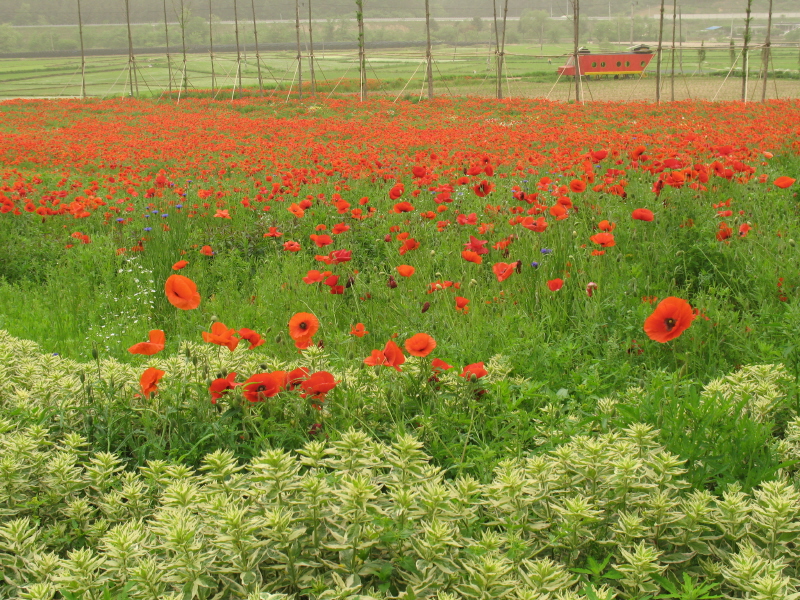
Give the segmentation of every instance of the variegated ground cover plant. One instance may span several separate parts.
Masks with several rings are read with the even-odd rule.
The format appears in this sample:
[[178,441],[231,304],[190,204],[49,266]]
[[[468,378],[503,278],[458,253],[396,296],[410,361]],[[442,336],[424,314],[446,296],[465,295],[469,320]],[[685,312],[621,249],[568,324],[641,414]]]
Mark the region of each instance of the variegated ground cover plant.
[[[585,433],[561,444],[570,420],[546,424],[553,405],[542,410],[540,432],[552,449],[499,459],[490,476],[479,479],[464,471],[436,466],[418,439],[403,432],[383,442],[353,428],[330,440],[310,440],[296,451],[266,448],[246,463],[224,448],[204,456],[196,469],[176,461],[148,460],[136,468],[75,432],[88,405],[119,394],[142,411],[174,409],[158,396],[134,399],[139,370],[111,361],[83,364],[40,353],[36,344],[0,335],[0,403],[8,416],[0,420],[0,559],[4,598],[185,598],[408,598],[491,598],[534,599],[684,597],[797,598],[797,535],[800,524],[800,494],[793,482],[800,424],[786,396],[787,373],[780,365],[749,366],[705,386],[701,402],[727,405],[760,421],[788,423],[785,436],[776,436],[771,444],[787,460],[775,478],[745,492],[737,483],[712,492],[689,485],[689,465],[659,443],[659,432],[647,424],[614,427],[613,414],[642,397],[643,389],[598,401],[598,412],[610,420],[584,424]],[[186,398],[191,398],[191,379],[208,377],[205,368],[249,368],[247,353],[203,354],[200,346],[154,362]],[[334,374],[368,401],[375,384],[343,371]],[[500,357],[490,366],[497,386],[510,379]],[[318,348],[302,354],[310,366],[320,366],[325,358]]]

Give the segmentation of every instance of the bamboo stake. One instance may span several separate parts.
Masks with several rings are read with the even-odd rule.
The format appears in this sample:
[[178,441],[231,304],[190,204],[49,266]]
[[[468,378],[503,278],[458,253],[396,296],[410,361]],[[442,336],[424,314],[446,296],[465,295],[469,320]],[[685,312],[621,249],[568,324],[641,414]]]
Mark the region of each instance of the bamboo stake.
[[308,21],[309,43],[309,65],[310,69],[311,91],[312,98],[316,99],[316,82],[314,66],[314,51],[313,42],[312,19],[312,11],[311,0],[308,0]]
[[364,34],[363,7],[363,0],[356,0],[357,12],[358,34],[359,56],[360,82],[360,100],[361,102],[365,101],[367,96],[366,73],[366,61],[364,43],[365,45]]
[[237,61],[237,70],[236,79],[234,83],[234,92],[238,84],[240,95],[242,91],[241,62],[241,54],[239,36],[238,19],[237,0],[234,0],[234,12],[235,34]]
[[663,35],[664,7],[664,0],[661,0],[660,5],[660,11],[659,32],[657,52],[656,84],[656,103],[660,105],[661,97],[661,69],[662,57]]
[[742,101],[746,103],[747,99],[747,89],[749,66],[748,46],[750,39],[750,29],[752,0],[747,0],[745,26],[744,41],[742,55],[743,59],[742,96]]
[[[135,70],[135,59],[133,51],[132,38],[130,23],[129,4],[129,0],[124,0],[125,4],[128,39],[129,58],[128,65],[129,77],[130,93],[136,97],[138,97],[138,79]],[[134,87],[134,79],[136,83]]]
[[497,99],[502,99],[502,89],[499,66],[499,30],[497,20],[497,9],[496,0],[493,0],[493,24],[495,43],[495,60],[496,68],[495,91]]
[[258,42],[257,29],[257,24],[256,17],[254,0],[251,0],[251,4],[253,20],[254,34],[255,47],[255,51],[257,66],[257,72],[259,89],[259,93],[263,96],[263,88],[261,68],[259,48]]
[[504,64],[504,48],[507,19],[508,5],[508,0],[505,0],[503,16],[503,22],[502,20],[503,27],[500,47],[498,57],[498,89],[499,93],[498,98],[502,100],[502,72]]
[[79,33],[81,56],[81,99],[85,99],[86,95],[85,61],[85,56],[82,25],[82,20],[80,0],[77,0]]
[[573,38],[574,46],[573,50],[574,68],[574,78],[576,97],[576,102],[582,102],[581,86],[580,81],[581,75],[580,70],[578,49],[579,47],[579,0],[571,0],[573,8]]
[[426,37],[426,60],[427,64],[426,73],[428,92],[428,99],[433,99],[434,95],[433,84],[432,59],[431,48],[430,23],[430,15],[429,0],[425,0]]
[[180,7],[181,12],[179,21],[181,30],[182,52],[183,73],[182,80],[182,87],[184,92],[188,91],[187,59],[186,54],[185,27],[188,9],[185,5],[185,0],[181,0]]
[[163,0],[163,11],[165,31],[166,50],[166,54],[168,73],[168,88],[171,97],[172,91],[172,80],[171,63],[170,56],[169,39],[168,28],[167,15],[166,0]]
[[211,91],[214,96],[216,96],[215,91],[215,72],[214,63],[213,42],[212,13],[212,9],[211,0],[209,0],[209,43],[210,41],[209,49],[209,53],[211,68]]
[[301,102],[302,100],[302,59],[300,37],[299,3],[299,0],[295,0],[296,16],[296,37],[297,53],[296,57],[298,69],[298,97]]
[[675,43],[677,20],[677,0],[673,0],[673,14],[672,33],[671,56],[671,75],[670,79],[671,89],[671,101],[675,102]]
[[766,96],[768,73],[771,51],[771,32],[772,10],[773,2],[770,0],[769,5],[768,21],[766,37],[763,51],[763,61],[762,65],[763,77],[763,83],[761,101],[762,103],[766,101]]

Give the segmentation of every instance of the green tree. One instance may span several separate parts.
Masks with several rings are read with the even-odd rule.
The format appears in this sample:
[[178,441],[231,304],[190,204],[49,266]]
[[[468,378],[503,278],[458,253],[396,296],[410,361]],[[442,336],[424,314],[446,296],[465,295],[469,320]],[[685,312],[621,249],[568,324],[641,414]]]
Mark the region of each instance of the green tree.
[[701,45],[697,52],[698,54],[698,68],[701,73],[702,71],[702,64],[706,58],[706,50],[704,46],[704,41],[701,41]]
[[10,26],[6,24],[2,24],[0,27],[0,52],[15,52],[20,51],[19,45],[20,43],[19,34]]

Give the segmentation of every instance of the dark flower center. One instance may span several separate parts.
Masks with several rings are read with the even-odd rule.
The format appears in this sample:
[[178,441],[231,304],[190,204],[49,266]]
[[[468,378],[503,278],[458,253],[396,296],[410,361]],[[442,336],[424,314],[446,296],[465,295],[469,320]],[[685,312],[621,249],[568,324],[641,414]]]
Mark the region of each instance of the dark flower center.
[[668,332],[669,332],[674,328],[676,324],[676,320],[672,318],[666,318],[664,322]]
[[257,387],[255,391],[258,393],[262,392],[267,390],[267,386],[262,384]]
[[298,325],[300,329],[305,330],[308,328],[308,324],[306,322],[302,322]]

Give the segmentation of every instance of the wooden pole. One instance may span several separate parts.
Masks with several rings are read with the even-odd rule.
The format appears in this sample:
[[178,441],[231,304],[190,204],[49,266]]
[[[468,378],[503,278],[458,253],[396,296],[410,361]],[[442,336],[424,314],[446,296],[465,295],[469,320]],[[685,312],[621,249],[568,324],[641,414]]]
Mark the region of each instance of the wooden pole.
[[662,59],[663,37],[664,7],[664,0],[661,0],[660,5],[659,38],[658,36],[657,57],[656,82],[656,103],[659,104],[661,100],[661,69]]
[[763,80],[761,101],[762,103],[766,101],[766,95],[768,74],[771,51],[771,27],[773,2],[770,0],[769,5],[768,21],[766,37],[763,50],[762,49],[763,57],[762,68],[763,76]]
[[506,27],[507,22],[508,2],[510,0],[505,0],[502,25],[503,26],[499,53],[498,58],[498,82],[499,98],[502,99],[502,73],[504,65],[504,50]]
[[259,49],[257,31],[257,25],[255,7],[254,0],[251,0],[251,4],[253,20],[254,33],[255,51],[257,66],[257,72],[259,89],[260,95],[264,96],[263,95],[263,88]]
[[363,0],[356,0],[357,12],[358,35],[359,57],[360,81],[360,101],[365,101],[367,96],[366,67],[365,45],[364,32],[363,9]]
[[496,0],[493,0],[493,22],[495,45],[496,81],[495,79],[496,97],[498,99],[502,99],[502,87],[500,77],[499,46],[499,31],[497,19],[497,11]]
[[298,66],[298,97],[301,102],[302,100],[302,60],[300,36],[299,4],[299,0],[295,0],[296,16],[296,39],[297,53],[296,58]]
[[573,9],[573,38],[574,46],[573,50],[574,70],[574,78],[576,97],[576,103],[582,102],[582,98],[580,80],[581,77],[579,59],[579,0],[571,0]]
[[128,39],[129,55],[128,69],[129,71],[129,82],[131,95],[138,96],[138,78],[136,74],[135,59],[133,51],[131,27],[130,25],[129,0],[125,0],[126,19]]
[[675,49],[676,49],[675,45],[677,22],[677,0],[673,0],[673,16],[672,33],[671,56],[671,76],[670,80],[671,88],[671,101],[675,102]]
[[679,49],[679,65],[680,71],[683,77],[683,61],[682,46],[683,42],[682,37],[682,11],[679,7]]
[[181,0],[180,6],[181,12],[180,17],[180,21],[182,48],[182,88],[185,94],[188,89],[187,62],[185,32],[185,28],[188,9],[185,4],[185,0]]
[[741,95],[742,101],[746,103],[747,99],[747,89],[749,69],[749,62],[748,49],[750,38],[750,29],[752,0],[747,0],[744,38],[742,54],[743,65],[742,88],[742,93]]
[[211,0],[209,0],[209,53],[211,68],[211,85],[212,97],[214,96],[215,88],[215,72],[214,63],[213,42],[212,13],[212,9]]
[[82,20],[80,0],[77,1],[79,33],[81,56],[81,99],[85,99],[86,95],[85,63],[85,56],[82,25]]
[[234,14],[235,36],[237,59],[237,80],[234,86],[234,91],[238,85],[238,88],[241,95],[242,92],[241,62],[241,54],[239,36],[237,0],[234,0]]
[[310,69],[311,91],[312,98],[316,99],[316,83],[314,65],[314,51],[313,42],[312,19],[312,11],[311,0],[308,0],[308,17],[309,39],[309,65]]
[[170,56],[169,39],[168,28],[167,13],[166,0],[163,0],[163,11],[165,31],[166,53],[167,64],[168,72],[168,87],[170,95],[172,94],[172,82],[171,63]]
[[434,95],[433,83],[432,66],[431,40],[430,31],[430,13],[429,0],[425,0],[426,37],[426,60],[427,64],[426,73],[428,92],[428,99],[433,99]]

